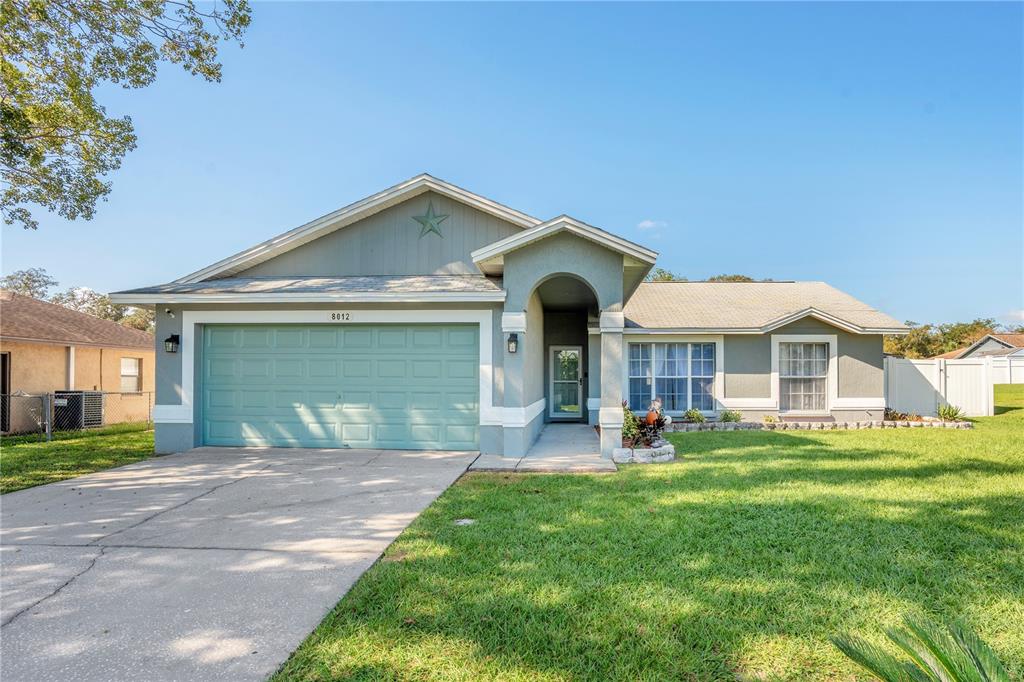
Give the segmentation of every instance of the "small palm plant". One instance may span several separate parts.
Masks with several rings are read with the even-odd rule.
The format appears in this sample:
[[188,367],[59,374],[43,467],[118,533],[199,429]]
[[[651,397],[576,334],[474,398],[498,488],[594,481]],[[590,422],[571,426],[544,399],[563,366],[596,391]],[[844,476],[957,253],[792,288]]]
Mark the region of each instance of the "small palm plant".
[[944,628],[923,618],[904,617],[904,627],[888,629],[886,635],[912,660],[902,661],[876,645],[859,638],[848,636],[832,637],[832,642],[847,656],[884,682],[1009,682],[1008,674],[992,650],[972,631],[958,622]]
[[943,422],[952,421],[959,421],[964,419],[965,417],[963,410],[955,405],[949,404],[941,404],[937,410],[937,415]]

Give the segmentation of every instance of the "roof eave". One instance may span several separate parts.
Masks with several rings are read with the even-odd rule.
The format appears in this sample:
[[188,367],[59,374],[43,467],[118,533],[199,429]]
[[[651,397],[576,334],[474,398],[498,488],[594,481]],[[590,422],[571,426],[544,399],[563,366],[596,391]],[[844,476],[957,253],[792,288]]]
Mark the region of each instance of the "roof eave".
[[413,293],[391,292],[356,292],[276,293],[117,293],[109,295],[113,303],[134,305],[147,304],[222,303],[320,303],[347,302],[351,303],[372,302],[407,303],[427,303],[434,302],[449,303],[504,302],[507,293],[503,290],[491,292],[427,292]]
[[499,271],[498,267],[503,261],[504,255],[562,231],[566,231],[649,265],[653,266],[658,256],[657,252],[566,216],[561,216],[530,228],[521,233],[510,236],[476,250],[470,254],[472,261],[485,273]]

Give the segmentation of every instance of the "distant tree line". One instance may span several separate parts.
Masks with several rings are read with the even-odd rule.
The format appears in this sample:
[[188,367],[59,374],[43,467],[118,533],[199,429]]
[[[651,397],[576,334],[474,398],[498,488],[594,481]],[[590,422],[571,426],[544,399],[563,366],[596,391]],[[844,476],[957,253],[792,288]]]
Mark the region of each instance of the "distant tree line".
[[48,274],[44,268],[29,268],[14,272],[0,279],[0,287],[15,293],[46,301],[103,319],[117,322],[127,327],[150,332],[154,330],[154,310],[112,303],[108,295],[97,292],[87,287],[72,287],[50,296],[50,290],[59,286],[59,282]]
[[908,358],[928,358],[968,346],[989,333],[1024,333],[1024,326],[1008,326],[1000,325],[992,318],[979,318],[969,322],[959,322],[939,324],[921,324],[911,321],[905,322],[911,329],[910,334],[899,336],[886,336],[884,340],[884,350],[887,354]]
[[[672,272],[663,268],[657,267],[650,271],[644,281],[653,282],[685,282],[689,281],[686,277]],[[756,280],[746,275],[738,274],[720,274],[701,281],[712,282],[749,282],[762,281],[769,282],[774,280],[768,279]]]

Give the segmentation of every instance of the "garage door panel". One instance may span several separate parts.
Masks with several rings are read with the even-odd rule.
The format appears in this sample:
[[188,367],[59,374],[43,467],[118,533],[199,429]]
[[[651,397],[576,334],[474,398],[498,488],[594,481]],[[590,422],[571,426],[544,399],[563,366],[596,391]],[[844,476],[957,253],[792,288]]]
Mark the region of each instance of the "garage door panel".
[[210,326],[204,331],[203,382],[204,443],[215,445],[251,445],[449,449],[476,449],[478,441],[478,331],[476,326],[406,325],[353,326],[342,330],[313,325],[247,326]]

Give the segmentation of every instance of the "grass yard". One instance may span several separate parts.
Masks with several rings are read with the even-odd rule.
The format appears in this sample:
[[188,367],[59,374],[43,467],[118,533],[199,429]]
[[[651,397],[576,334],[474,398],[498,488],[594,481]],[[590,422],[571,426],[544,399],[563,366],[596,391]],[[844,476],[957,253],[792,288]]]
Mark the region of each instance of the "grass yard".
[[0,494],[66,479],[138,461],[153,456],[154,448],[153,431],[146,424],[124,424],[93,430],[57,433],[51,442],[41,441],[39,435],[4,437],[0,442]]
[[[994,647],[1016,680],[1024,675],[1024,386],[999,387],[1000,415],[979,420],[974,431],[930,430],[692,433],[672,436],[683,461],[665,465],[623,467],[617,474],[584,476],[467,474],[416,520],[288,661],[274,680],[383,679],[503,680],[642,679],[849,680],[867,678],[826,640],[829,635],[848,630],[882,643],[882,630],[910,610],[948,619],[963,617]],[[476,519],[472,526],[452,525],[460,517]]]

